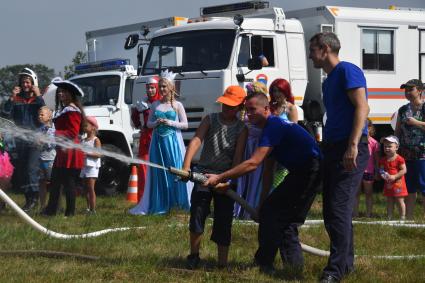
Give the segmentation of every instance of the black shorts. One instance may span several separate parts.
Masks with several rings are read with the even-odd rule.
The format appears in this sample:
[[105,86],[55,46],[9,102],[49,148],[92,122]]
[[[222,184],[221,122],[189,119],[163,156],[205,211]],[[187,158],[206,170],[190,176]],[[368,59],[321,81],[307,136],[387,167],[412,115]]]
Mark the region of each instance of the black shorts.
[[224,246],[229,246],[231,241],[231,229],[233,217],[234,200],[223,194],[219,194],[197,184],[195,184],[191,196],[190,221],[189,228],[190,232],[200,234],[204,232],[205,221],[210,212],[210,208],[211,200],[214,199],[214,219],[211,238],[217,245]]

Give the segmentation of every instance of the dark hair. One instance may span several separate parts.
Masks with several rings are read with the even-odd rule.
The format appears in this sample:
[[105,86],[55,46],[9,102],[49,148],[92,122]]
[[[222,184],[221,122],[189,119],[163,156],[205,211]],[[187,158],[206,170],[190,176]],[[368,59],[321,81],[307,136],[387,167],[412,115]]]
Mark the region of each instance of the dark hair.
[[[67,90],[71,95],[71,102],[75,104],[76,106],[80,111],[82,117],[80,125],[79,133],[82,134],[84,133],[84,126],[86,122],[86,116],[81,102],[79,98],[81,94],[78,94],[71,90],[67,88],[61,88]],[[65,107],[64,106],[60,100],[59,102],[58,95],[59,86],[56,91],[55,98],[55,109],[56,111],[61,110]]]
[[375,126],[374,125],[371,119],[367,118],[368,131],[370,136],[373,137],[375,136],[376,132]]
[[320,49],[324,49],[326,46],[330,47],[331,51],[337,54],[338,54],[341,47],[340,41],[339,40],[336,34],[332,32],[327,32],[323,33],[318,33],[313,36],[310,40],[310,44],[318,46]]

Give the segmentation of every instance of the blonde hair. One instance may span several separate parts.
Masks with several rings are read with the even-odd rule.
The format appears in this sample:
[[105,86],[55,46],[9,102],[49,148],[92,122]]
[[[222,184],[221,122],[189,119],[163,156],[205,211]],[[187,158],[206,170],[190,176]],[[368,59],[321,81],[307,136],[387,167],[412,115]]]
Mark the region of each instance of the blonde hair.
[[38,112],[45,111],[48,113],[49,120],[48,123],[50,125],[52,124],[53,112],[48,106],[43,106],[39,108]]
[[165,78],[160,78],[158,85],[162,83],[165,84],[166,84],[170,91],[171,95],[170,96],[170,100],[171,106],[174,110],[173,100],[174,102],[175,97],[179,97],[179,94],[176,92],[175,85],[173,82]]

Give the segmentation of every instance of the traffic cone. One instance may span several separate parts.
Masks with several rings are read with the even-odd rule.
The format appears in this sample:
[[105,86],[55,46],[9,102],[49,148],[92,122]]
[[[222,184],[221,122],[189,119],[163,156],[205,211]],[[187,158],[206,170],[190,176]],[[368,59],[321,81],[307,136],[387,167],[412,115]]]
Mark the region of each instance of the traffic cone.
[[132,203],[137,203],[138,193],[138,183],[137,172],[137,168],[134,164],[131,168],[131,172],[128,185],[127,196],[127,200]]

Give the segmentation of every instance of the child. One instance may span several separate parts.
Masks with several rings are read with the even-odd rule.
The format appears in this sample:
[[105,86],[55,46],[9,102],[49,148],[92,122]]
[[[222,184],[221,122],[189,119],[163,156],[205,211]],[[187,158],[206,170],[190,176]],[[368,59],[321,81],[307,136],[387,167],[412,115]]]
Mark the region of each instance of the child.
[[397,154],[397,150],[399,146],[399,139],[395,136],[389,136],[382,139],[381,141],[384,145],[384,156],[379,161],[380,175],[385,181],[384,190],[384,194],[387,198],[387,209],[388,219],[392,218],[394,203],[396,201],[399,208],[400,217],[403,221],[405,218],[406,209],[404,199],[408,195],[405,182],[406,166],[404,158]]
[[[6,150],[5,149],[5,145],[1,133],[0,136],[0,189],[2,190],[6,190],[10,186],[10,182],[13,172],[14,168],[11,163],[10,160],[9,156]],[[4,202],[0,200],[0,212],[5,208],[5,204]]]
[[[193,157],[203,142],[204,144],[200,158],[198,170],[203,173],[221,173],[240,163],[242,159],[248,132],[243,122],[237,118],[238,113],[241,109],[246,95],[245,91],[239,86],[231,86],[227,88],[222,96],[216,101],[222,103],[222,109],[221,113],[213,113],[205,117],[202,121],[188,147],[183,166],[183,170],[190,170],[190,165]],[[214,221],[212,231],[211,240],[217,244],[218,250],[218,265],[224,268],[227,264],[228,254],[231,238],[231,229],[234,201],[220,193],[212,192],[210,188],[206,188],[196,183],[191,195],[190,223],[190,254],[187,258],[187,268],[194,269],[198,266],[200,260],[199,255],[200,244],[205,225],[205,221],[210,211],[210,205],[211,199],[214,199]]]
[[373,185],[376,173],[375,168],[378,168],[379,155],[379,151],[380,151],[378,142],[372,137],[375,133],[375,129],[372,121],[368,118],[368,146],[370,155],[369,159],[368,164],[363,175],[362,183],[360,185],[356,197],[354,205],[353,213],[353,217],[358,217],[358,212],[360,195],[362,190],[362,185],[365,194],[366,210],[366,217],[371,217],[372,213],[373,199]]
[[[153,129],[147,127],[147,123],[149,115],[151,111],[151,107],[152,103],[156,101],[161,99],[158,86],[159,78],[156,76],[150,78],[146,84],[146,90],[147,102],[143,101],[137,104],[133,110],[131,118],[133,123],[136,128],[140,128],[140,132],[139,147],[138,157],[143,160],[149,160],[149,149],[152,137],[152,133]],[[141,163],[138,167],[138,202],[142,198],[146,181],[147,171],[147,166]],[[141,120],[141,115],[143,118],[143,123]]]
[[[54,159],[56,155],[55,145],[50,143],[42,143],[40,153],[40,176],[39,185],[40,189],[39,193],[40,201],[40,208],[43,210],[46,204],[47,186],[50,183],[53,164]],[[55,134],[55,130],[52,124],[52,111],[46,106],[44,106],[39,109],[39,114],[38,119],[42,126],[37,130],[50,138],[54,138]]]
[[[245,199],[253,207],[257,207],[262,186],[263,165],[259,165],[256,170],[244,176],[238,177],[237,186],[237,193]],[[250,123],[247,116],[244,115],[243,119],[248,129],[248,135],[243,160],[249,159],[257,147],[262,131],[262,129]],[[258,81],[251,84],[246,85],[247,93],[249,95],[253,93],[262,93],[267,96],[268,96],[266,85]],[[245,211],[238,203],[235,203],[234,216],[241,219],[250,219],[250,214]]]
[[[162,100],[156,101],[152,104],[152,110],[149,116],[147,126],[153,129],[151,144],[149,151],[149,160],[154,163],[163,166],[181,168],[185,151],[181,130],[188,128],[188,124],[185,110],[183,104],[174,98],[178,95],[175,90],[174,79],[175,75],[171,72],[166,71],[161,73],[161,78],[159,81],[159,90]],[[129,211],[132,214],[164,214],[169,212],[171,208],[176,207],[187,210],[189,209],[189,199],[193,183],[175,182],[175,176],[165,170],[151,167],[148,168],[144,194],[138,205]]]
[[[100,154],[95,152],[90,153],[86,152],[84,158],[84,164],[79,177],[83,178],[83,182],[84,188],[86,192],[87,204],[87,212],[90,214],[96,214],[96,204],[95,183],[99,173],[99,169],[101,165]],[[99,149],[101,148],[101,143],[98,137],[96,136],[98,128],[98,124],[96,118],[93,116],[86,116],[86,122],[84,126],[84,131],[86,135],[81,144],[86,147],[93,147]]]

